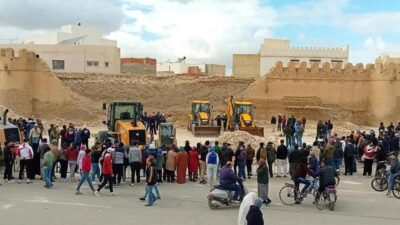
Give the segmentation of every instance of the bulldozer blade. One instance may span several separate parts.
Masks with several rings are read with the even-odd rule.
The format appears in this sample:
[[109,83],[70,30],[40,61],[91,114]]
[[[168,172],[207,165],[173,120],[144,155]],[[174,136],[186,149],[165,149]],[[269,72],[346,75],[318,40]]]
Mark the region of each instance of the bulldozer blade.
[[264,128],[262,127],[242,127],[240,128],[239,129],[239,130],[248,132],[249,133],[253,135],[264,137]]
[[199,127],[194,127],[193,134],[195,137],[202,136],[206,136],[210,137],[219,136],[221,128],[219,127],[214,127],[198,126]]

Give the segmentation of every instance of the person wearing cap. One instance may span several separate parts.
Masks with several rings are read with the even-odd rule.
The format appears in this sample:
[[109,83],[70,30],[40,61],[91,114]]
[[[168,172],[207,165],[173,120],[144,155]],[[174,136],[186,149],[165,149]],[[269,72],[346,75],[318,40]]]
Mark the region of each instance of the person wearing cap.
[[248,212],[246,217],[247,223],[247,225],[264,225],[263,215],[261,210],[260,209],[263,203],[263,200],[259,198],[255,200],[254,205],[250,206],[249,212]]
[[95,191],[95,195],[97,196],[101,195],[99,193],[102,188],[105,187],[108,182],[108,184],[109,190],[112,195],[114,195],[113,188],[113,184],[112,177],[114,176],[112,164],[112,152],[113,150],[110,146],[106,151],[106,153],[103,160],[102,170],[103,178],[102,182],[99,186],[97,190]]
[[182,146],[179,149],[179,153],[177,154],[177,158],[176,162],[177,166],[177,182],[178,184],[182,184],[186,183],[186,172],[187,170],[189,157],[187,153]]

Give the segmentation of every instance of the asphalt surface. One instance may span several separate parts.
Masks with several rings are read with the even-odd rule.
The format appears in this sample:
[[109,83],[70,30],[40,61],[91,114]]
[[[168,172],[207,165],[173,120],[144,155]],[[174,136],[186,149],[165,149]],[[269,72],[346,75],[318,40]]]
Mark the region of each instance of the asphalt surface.
[[[185,224],[189,225],[212,224],[237,224],[238,207],[230,207],[213,210],[208,208],[206,197],[209,191],[208,186],[193,183],[181,184],[170,184],[164,183],[160,184],[161,198],[151,207],[145,207],[143,202],[138,200],[144,193],[144,185],[138,186],[129,186],[128,182],[116,189],[118,196],[111,196],[107,190],[103,189],[100,197],[95,197],[85,183],[81,189],[83,195],[75,195],[76,183],[65,183],[55,182],[54,188],[46,189],[40,180],[35,180],[33,184],[20,183],[4,184],[0,186],[0,224],[11,224],[16,225],[29,223],[35,225],[56,225],[83,224],[90,225],[127,223],[134,224]],[[290,182],[289,178],[270,178],[270,197],[273,203],[268,206],[263,206],[262,210],[266,224],[282,225],[293,224],[361,224],[365,225],[372,224],[397,224],[400,219],[400,199],[386,197],[384,192],[375,192],[370,185],[371,178],[365,178],[358,175],[350,177],[341,175],[341,182],[338,188],[338,199],[335,210],[331,211],[327,209],[319,210],[312,203],[312,199],[305,199],[302,205],[284,206],[279,199],[279,191],[285,182]],[[256,191],[256,181],[255,177],[245,182],[250,191]]]

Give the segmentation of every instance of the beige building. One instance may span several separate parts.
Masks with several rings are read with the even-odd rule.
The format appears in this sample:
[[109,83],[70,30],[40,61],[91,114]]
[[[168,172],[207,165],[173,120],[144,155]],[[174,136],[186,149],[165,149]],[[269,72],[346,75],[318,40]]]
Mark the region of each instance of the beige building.
[[197,74],[201,75],[218,76],[225,76],[225,65],[209,64],[197,64],[187,63],[183,60],[181,60],[177,62],[167,62],[157,63],[156,69],[158,74],[168,73],[179,74],[190,74],[194,75]]
[[38,35],[28,38],[21,44],[6,44],[0,45],[0,48],[12,48],[17,52],[21,49],[26,49],[35,53],[37,57],[43,59],[48,65],[53,72],[95,73],[120,74],[120,50],[117,46],[117,42],[111,40],[103,39],[100,32],[94,27],[87,27],[81,26],[69,25],[61,27],[61,31]]
[[[328,62],[333,64],[340,63],[344,64],[348,63],[348,56],[349,50],[347,46],[333,48],[317,47],[292,47],[289,40],[273,39],[264,39],[264,41],[261,45],[260,50],[258,54],[233,54],[233,75],[240,77],[257,77],[265,75],[273,68],[276,62],[280,61],[286,64],[290,62],[297,64],[304,61],[310,66],[314,63],[318,63],[322,64]],[[253,68],[257,66],[259,68]]]

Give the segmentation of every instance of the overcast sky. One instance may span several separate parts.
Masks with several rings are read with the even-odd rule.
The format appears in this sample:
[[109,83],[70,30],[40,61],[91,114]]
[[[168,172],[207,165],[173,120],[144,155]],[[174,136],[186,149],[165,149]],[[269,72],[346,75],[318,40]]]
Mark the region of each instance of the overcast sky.
[[373,63],[375,58],[382,52],[400,50],[398,39],[400,31],[400,4],[393,4],[397,1],[353,0],[317,0],[311,1],[291,0],[131,0],[16,0],[0,0],[0,44],[12,39],[22,40],[29,35],[57,30],[61,25],[82,23],[84,25],[97,26],[104,34],[106,38],[117,40],[123,56],[158,58],[159,61],[174,60],[185,55],[189,61],[222,64],[226,64],[230,69],[233,53],[257,53],[263,38],[269,37],[290,39],[295,46],[320,46],[329,47],[350,45],[350,62]]

